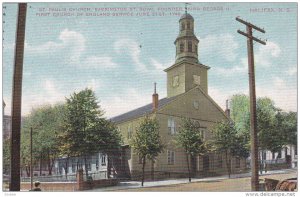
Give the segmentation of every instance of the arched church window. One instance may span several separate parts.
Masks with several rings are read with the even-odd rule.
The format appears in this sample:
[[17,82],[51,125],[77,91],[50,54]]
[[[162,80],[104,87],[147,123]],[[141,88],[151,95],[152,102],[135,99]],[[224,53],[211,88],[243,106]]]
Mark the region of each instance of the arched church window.
[[195,121],[195,123],[194,121],[195,127],[199,129],[200,127],[200,125],[199,121]]
[[190,29],[190,22],[187,22],[187,29]]
[[188,41],[188,52],[192,52],[192,42],[190,41]]
[[197,55],[198,53],[198,49],[196,44],[195,46],[195,51]]
[[184,52],[184,43],[180,43],[180,52]]
[[185,30],[185,23],[182,23],[181,26],[181,30]]

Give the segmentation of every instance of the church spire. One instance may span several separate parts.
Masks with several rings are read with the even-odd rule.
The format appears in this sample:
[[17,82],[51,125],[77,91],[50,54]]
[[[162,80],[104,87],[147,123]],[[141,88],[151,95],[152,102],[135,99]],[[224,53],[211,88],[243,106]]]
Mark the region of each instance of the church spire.
[[182,15],[179,21],[179,34],[175,41],[176,49],[176,62],[179,62],[183,60],[189,60],[193,62],[198,63],[198,45],[199,41],[195,35],[194,34],[194,19],[187,11],[187,4],[186,2],[185,10],[185,14]]

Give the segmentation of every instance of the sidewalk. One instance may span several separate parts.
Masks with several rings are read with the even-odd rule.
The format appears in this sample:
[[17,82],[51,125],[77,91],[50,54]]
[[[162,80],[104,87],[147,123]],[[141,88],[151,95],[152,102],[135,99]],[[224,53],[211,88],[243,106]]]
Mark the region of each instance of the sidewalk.
[[[109,187],[103,188],[99,188],[91,190],[87,190],[89,191],[96,192],[111,191],[124,189],[141,188],[141,182],[139,181],[127,181],[125,182],[121,182],[116,186]],[[150,181],[144,182],[144,188],[147,187],[151,187],[162,186],[180,184],[184,183],[188,183],[188,178],[183,178],[185,179],[164,180],[158,181]],[[203,178],[199,179],[199,178],[192,179],[192,183],[199,182],[205,182],[221,180],[228,179],[228,175],[221,175],[223,176],[213,177]],[[267,173],[259,174],[262,175],[281,174],[289,172],[297,172],[297,169],[282,169],[284,170],[280,170],[268,171]],[[233,174],[231,175],[231,179],[248,177],[252,176],[251,175],[250,171],[249,173],[237,174]]]

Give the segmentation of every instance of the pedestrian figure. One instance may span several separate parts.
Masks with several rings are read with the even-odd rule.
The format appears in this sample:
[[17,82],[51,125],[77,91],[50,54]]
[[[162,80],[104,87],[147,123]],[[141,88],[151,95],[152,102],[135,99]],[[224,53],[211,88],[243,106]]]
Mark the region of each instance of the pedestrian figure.
[[38,181],[37,180],[34,184],[35,188],[30,191],[43,191],[38,187],[40,186],[40,182]]

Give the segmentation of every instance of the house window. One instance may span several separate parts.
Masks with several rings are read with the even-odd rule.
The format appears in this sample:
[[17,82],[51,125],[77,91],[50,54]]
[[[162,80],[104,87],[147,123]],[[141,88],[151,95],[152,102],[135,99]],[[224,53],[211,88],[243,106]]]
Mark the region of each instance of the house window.
[[197,127],[199,130],[200,126],[200,125],[199,121],[195,121],[194,123],[195,127]]
[[266,152],[264,150],[262,153],[262,160],[266,160]]
[[236,158],[236,168],[240,168],[240,158]]
[[88,171],[91,171],[91,164],[89,163],[88,162],[86,167]]
[[75,173],[76,169],[76,164],[72,164],[72,173]]
[[98,172],[99,168],[99,160],[97,158],[96,163],[96,169]]
[[106,165],[106,157],[107,156],[103,155],[101,157],[101,165],[104,166]]
[[204,139],[205,131],[205,129],[200,129],[201,138]]
[[184,43],[180,43],[180,52],[184,52]]
[[182,23],[181,26],[181,30],[185,30],[185,23]]
[[169,117],[168,122],[168,133],[172,135],[176,134],[176,127],[175,120],[171,117]]
[[129,125],[128,128],[127,138],[130,139],[132,138],[132,125]]
[[190,41],[188,41],[188,52],[192,52],[192,42]]
[[175,162],[175,152],[173,151],[168,150],[167,153],[167,157],[168,163],[169,165],[173,165]]

